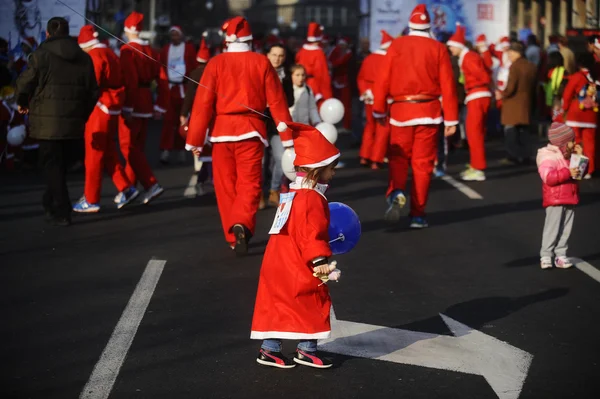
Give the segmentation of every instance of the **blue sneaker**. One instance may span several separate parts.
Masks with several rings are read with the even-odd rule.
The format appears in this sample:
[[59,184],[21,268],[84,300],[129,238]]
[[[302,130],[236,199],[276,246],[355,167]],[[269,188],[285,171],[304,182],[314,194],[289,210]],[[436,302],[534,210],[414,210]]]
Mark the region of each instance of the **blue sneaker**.
[[446,175],[444,169],[440,168],[435,168],[433,173],[435,178],[440,178]]
[[161,195],[164,191],[164,189],[157,183],[156,182],[153,186],[148,189],[144,197],[143,202],[145,204],[147,204],[154,199]]
[[427,228],[428,224],[425,218],[424,217],[414,216],[416,217],[411,217],[410,229],[411,228],[416,229],[420,229]]
[[119,200],[117,203],[117,208],[120,209],[127,205],[128,204],[136,198],[139,194],[139,191],[134,187],[132,186],[122,192],[119,196]]
[[73,211],[75,212],[82,213],[96,213],[100,210],[100,206],[97,204],[90,204],[86,199],[84,195],[73,207]]
[[402,216],[402,210],[406,203],[406,198],[401,190],[395,190],[387,199],[387,201],[389,206],[384,215],[384,220],[388,222],[395,222],[399,221]]

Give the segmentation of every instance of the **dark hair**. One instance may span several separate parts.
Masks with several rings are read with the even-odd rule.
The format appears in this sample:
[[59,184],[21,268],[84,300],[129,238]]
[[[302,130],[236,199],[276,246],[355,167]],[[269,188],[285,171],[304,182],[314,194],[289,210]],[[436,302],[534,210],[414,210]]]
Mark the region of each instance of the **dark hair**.
[[553,51],[549,53],[548,54],[548,61],[547,65],[548,69],[552,69],[558,67],[564,67],[564,59],[562,55],[559,51]]
[[284,52],[285,54],[286,50],[285,48],[282,44],[278,43],[276,43],[268,47],[267,51],[267,55],[273,48],[280,48],[285,51]]
[[588,44],[593,45],[595,44],[595,40],[599,37],[595,35],[591,35],[593,36],[588,36],[587,39]]
[[527,38],[527,44],[530,45],[537,45],[538,41],[536,35],[532,34],[530,34]]
[[511,41],[510,45],[509,50],[519,53],[522,57],[524,54],[524,44],[519,41]]
[[595,59],[593,54],[586,51],[587,52],[583,52],[577,53],[576,58],[576,62],[578,67],[580,68],[584,68],[588,69],[592,74],[594,72],[593,71],[595,63]]
[[57,36],[69,36],[69,25],[68,21],[64,18],[60,17],[53,17],[48,21],[47,26],[47,30],[48,34],[52,37]]

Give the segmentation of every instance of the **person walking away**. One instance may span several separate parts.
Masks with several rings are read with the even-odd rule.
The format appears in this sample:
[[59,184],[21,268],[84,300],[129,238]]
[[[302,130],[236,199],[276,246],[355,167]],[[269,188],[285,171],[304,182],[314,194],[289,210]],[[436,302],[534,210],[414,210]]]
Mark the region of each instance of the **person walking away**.
[[364,102],[366,121],[363,132],[361,145],[359,153],[360,157],[360,164],[364,166],[369,166],[375,170],[380,169],[383,164],[387,153],[390,129],[388,121],[383,124],[376,123],[373,114],[373,86],[384,57],[394,38],[382,29],[381,34],[382,36],[379,49],[365,57],[358,74],[357,80],[357,84],[360,94],[360,100]]
[[459,60],[459,66],[463,75],[466,96],[465,100],[466,108],[466,134],[469,146],[470,163],[467,169],[461,173],[461,179],[465,181],[486,181],[485,170],[487,166],[485,152],[485,141],[487,122],[487,117],[491,103],[492,95],[490,91],[491,78],[482,58],[476,53],[467,49],[465,45],[465,37],[466,29],[458,24],[455,34],[448,40],[447,44],[453,56],[457,56]]
[[540,253],[540,265],[542,269],[548,269],[552,267],[552,257],[556,256],[554,264],[557,268],[567,269],[573,265],[567,256],[568,240],[571,233],[574,219],[574,207],[579,201],[579,192],[578,181],[581,177],[581,171],[576,168],[571,169],[569,160],[572,153],[582,154],[582,147],[575,143],[575,134],[569,126],[555,122],[551,126],[548,132],[548,138],[550,142],[547,146],[538,150],[536,161],[539,173],[543,183],[543,206],[546,211],[546,215]]
[[506,165],[525,164],[530,161],[531,153],[530,135],[531,109],[537,81],[537,68],[525,58],[523,45],[519,42],[512,42],[507,53],[508,58],[511,64],[505,89],[496,91],[496,99],[502,101],[501,116],[501,123],[505,129],[505,141],[508,157],[500,162]]
[[86,122],[94,109],[99,96],[99,91],[91,58],[80,48],[75,39],[69,36],[69,24],[63,17],[53,17],[47,22],[46,40],[30,55],[28,67],[18,78],[16,84],[18,111],[22,114],[28,114],[31,137],[39,141],[39,149],[40,163],[45,174],[47,186],[43,196],[43,205],[48,221],[55,225],[66,226],[70,224],[72,207],[70,200],[66,179],[67,168],[77,154],[83,138]]
[[[331,252],[328,232],[330,213],[325,193],[331,180],[335,174],[335,164],[340,156],[340,151],[313,127],[291,122],[296,153],[294,162],[297,172],[297,176],[276,214],[261,267],[250,338],[263,340],[256,362],[262,365],[280,368],[292,368],[297,364],[315,368],[329,368],[333,363],[317,352],[317,340],[329,338],[331,334],[330,316],[331,300],[326,280],[339,280],[341,272],[335,268],[336,262],[330,262]],[[300,340],[293,361],[282,354],[282,339]]]
[[[119,138],[121,152],[126,161],[125,172],[130,182],[136,186],[138,178],[146,191],[142,203],[147,204],[163,193],[164,189],[159,185],[150,167],[145,154],[145,146],[148,127],[148,121],[153,115],[153,101],[151,89],[152,81],[158,81],[160,66],[155,60],[159,57],[151,47],[148,42],[139,38],[139,34],[143,27],[143,15],[134,11],[126,18],[124,31],[129,43],[121,47],[120,58],[125,90],[125,98],[119,122]],[[116,203],[122,202],[121,193],[114,198]]]
[[577,63],[578,67],[578,71],[570,76],[563,94],[563,108],[566,113],[565,123],[574,130],[577,143],[583,145],[583,154],[589,158],[589,163],[588,172],[584,178],[590,179],[595,170],[596,140],[596,133],[600,100],[599,89],[596,82],[596,77],[591,74],[594,67],[594,59],[592,54],[587,52],[578,54]]
[[185,97],[185,88],[184,75],[188,76],[196,66],[195,47],[190,43],[184,42],[182,29],[178,26],[172,26],[169,30],[171,42],[163,47],[160,53],[161,71],[160,69],[159,89],[156,109],[164,115],[160,144],[160,161],[164,164],[169,163],[169,156],[171,151],[178,151],[178,161],[184,164],[186,156],[184,148],[185,142],[179,134],[181,108]]
[[548,80],[545,84],[546,105],[550,111],[550,118],[552,122],[557,121],[559,117],[562,121],[562,116],[563,112],[562,107],[562,96],[568,80],[568,75],[564,66],[564,61],[562,55],[557,51],[548,53],[548,62],[547,66],[548,70],[547,77]]
[[74,212],[85,213],[94,213],[100,210],[100,198],[102,182],[102,173],[104,169],[110,174],[115,186],[121,194],[117,207],[120,209],[136,198],[140,194],[128,179],[120,162],[115,140],[118,133],[118,119],[124,99],[124,90],[119,59],[114,53],[97,39],[98,34],[92,25],[85,25],[81,29],[78,39],[79,46],[89,55],[93,62],[96,79],[100,89],[100,97],[86,124],[84,136],[85,144],[85,178],[84,195],[73,207]]
[[[183,131],[187,136],[187,131],[189,127],[189,119],[198,86],[196,82],[200,81],[205,68],[211,56],[210,50],[206,44],[206,39],[207,33],[205,32],[200,43],[200,47],[196,56],[197,67],[188,75],[191,81],[187,81],[185,85],[185,94],[179,118],[180,122],[180,131]],[[205,145],[204,154],[200,157],[194,156],[194,173],[183,195],[190,198],[203,195],[207,192],[206,184],[212,180],[212,159],[210,152],[210,145],[207,134],[207,138]]]
[[312,88],[319,107],[323,101],[333,97],[327,59],[325,54],[319,43],[323,40],[323,27],[312,21],[308,27],[308,32],[306,42],[296,55],[296,64],[304,65],[307,75],[307,84]]
[[352,52],[349,48],[349,38],[345,37],[338,39],[337,44],[331,53],[328,58],[331,67],[333,91],[334,97],[341,101],[344,107],[344,116],[342,122],[342,127],[339,133],[347,133],[351,132],[352,124],[352,91],[350,85],[349,74],[349,70],[352,59]]
[[261,193],[262,162],[264,146],[268,145],[263,114],[268,105],[281,137],[283,148],[293,146],[292,136],[287,130],[286,123],[291,121],[284,92],[276,72],[271,65],[266,56],[251,52],[252,33],[248,23],[243,17],[235,17],[227,23],[226,39],[229,44],[226,52],[215,57],[207,64],[200,82],[203,88],[197,91],[191,115],[185,148],[199,156],[202,152],[208,128],[211,127],[210,140],[213,144],[212,152],[214,168],[214,182],[217,202],[226,241],[238,256],[247,254],[249,238],[254,234],[259,200]]
[[430,36],[431,22],[429,14],[425,6],[421,4],[416,6],[411,14],[409,24],[410,31],[408,35],[394,39],[383,60],[373,91],[374,99],[373,114],[379,123],[384,123],[387,116],[388,97],[392,97],[394,102],[391,106],[389,120],[391,127],[389,157],[389,184],[386,196],[388,207],[385,214],[385,219],[390,222],[397,222],[401,217],[406,198],[404,194],[410,165],[413,173],[411,192],[410,221],[411,228],[424,228],[428,226],[425,216],[425,211],[436,154],[438,126],[444,121],[446,137],[455,134],[458,121],[458,109],[456,89],[449,52],[444,44],[438,42]]

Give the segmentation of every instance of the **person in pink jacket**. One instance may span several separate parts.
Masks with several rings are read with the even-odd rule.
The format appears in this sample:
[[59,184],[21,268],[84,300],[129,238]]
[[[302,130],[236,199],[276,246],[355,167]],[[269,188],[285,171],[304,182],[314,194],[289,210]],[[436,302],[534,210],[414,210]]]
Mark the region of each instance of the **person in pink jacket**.
[[546,210],[546,217],[543,232],[542,244],[540,254],[540,264],[542,269],[552,268],[552,256],[555,256],[555,267],[565,269],[574,265],[566,256],[568,241],[572,228],[574,217],[574,207],[579,201],[579,192],[578,181],[581,177],[582,172],[577,168],[571,169],[569,160],[573,152],[582,155],[582,147],[575,143],[575,134],[569,126],[555,122],[551,126],[548,132],[550,144],[538,150],[536,161],[539,173],[543,183],[543,206]]

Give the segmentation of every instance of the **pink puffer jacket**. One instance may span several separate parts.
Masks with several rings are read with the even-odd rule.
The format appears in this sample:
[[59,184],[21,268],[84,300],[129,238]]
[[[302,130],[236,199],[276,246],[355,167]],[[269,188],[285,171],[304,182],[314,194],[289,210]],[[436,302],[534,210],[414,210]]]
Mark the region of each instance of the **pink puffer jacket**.
[[569,161],[565,159],[560,149],[556,146],[549,144],[547,146],[538,150],[536,161],[543,184],[543,207],[563,205],[576,205],[579,201],[579,192],[578,181],[571,178],[569,166]]

